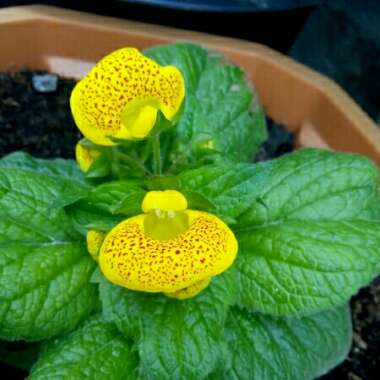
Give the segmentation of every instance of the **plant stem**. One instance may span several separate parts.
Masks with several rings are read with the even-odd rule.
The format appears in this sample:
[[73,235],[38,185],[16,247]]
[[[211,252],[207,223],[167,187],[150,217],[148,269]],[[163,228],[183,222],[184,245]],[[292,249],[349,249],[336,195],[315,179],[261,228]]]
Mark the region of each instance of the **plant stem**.
[[153,159],[153,171],[155,175],[161,175],[162,173],[162,164],[161,155],[160,142],[160,138],[159,134],[155,134],[152,138]]
[[150,156],[152,152],[152,142],[151,140],[147,140],[145,143],[140,156],[140,160],[142,164],[145,164],[148,159]]
[[119,151],[118,154],[121,159],[125,162],[131,166],[140,170],[146,174],[150,175],[151,174],[150,172],[139,160],[135,159],[128,155]]

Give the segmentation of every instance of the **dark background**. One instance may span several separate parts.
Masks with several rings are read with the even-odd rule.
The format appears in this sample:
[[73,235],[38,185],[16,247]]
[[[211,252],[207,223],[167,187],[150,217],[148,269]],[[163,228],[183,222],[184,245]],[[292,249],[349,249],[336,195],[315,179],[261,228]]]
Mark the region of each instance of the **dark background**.
[[114,0],[93,1],[89,0],[43,0],[39,1],[27,0],[0,0],[2,6],[33,4],[48,4],[97,14],[129,19],[139,21],[164,25],[185,29],[193,30],[240,38],[263,43],[283,52],[287,52],[292,45],[303,26],[308,16],[314,7],[308,7],[284,11],[248,12],[210,12],[188,11],[145,5],[129,3],[124,1]]

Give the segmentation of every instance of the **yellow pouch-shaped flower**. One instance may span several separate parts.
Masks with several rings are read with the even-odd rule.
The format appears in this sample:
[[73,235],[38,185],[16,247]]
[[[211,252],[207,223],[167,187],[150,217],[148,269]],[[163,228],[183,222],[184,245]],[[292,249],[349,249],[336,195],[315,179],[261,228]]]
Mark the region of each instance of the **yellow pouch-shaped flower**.
[[132,290],[150,292],[163,292],[169,296],[181,299],[192,297],[208,286],[212,277],[221,273],[231,266],[237,254],[238,246],[234,235],[227,225],[214,215],[205,212],[187,209],[187,202],[184,196],[176,191],[170,190],[165,192],[154,191],[147,194],[143,202],[143,209],[145,213],[125,220],[112,229],[107,235],[101,247],[99,254],[99,262],[102,272],[109,281]]
[[185,93],[184,81],[181,73],[175,66],[167,66],[163,67],[143,55],[136,48],[122,48],[104,57],[75,87],[72,93],[70,101],[71,108],[76,124],[85,137],[94,143],[100,145],[114,145],[112,138],[132,140],[146,137],[154,126],[159,109],[168,120],[173,120],[181,106]]

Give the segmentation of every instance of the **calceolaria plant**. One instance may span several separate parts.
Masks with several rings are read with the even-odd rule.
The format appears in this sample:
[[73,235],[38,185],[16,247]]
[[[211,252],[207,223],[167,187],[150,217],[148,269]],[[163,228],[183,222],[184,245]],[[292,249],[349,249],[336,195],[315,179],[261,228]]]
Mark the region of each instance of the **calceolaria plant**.
[[380,272],[380,214],[379,169],[365,157],[314,149],[302,149],[273,161],[253,163],[255,153],[266,137],[264,114],[242,71],[218,55],[192,44],[174,44],[141,51],[125,47],[106,56],[76,86],[71,97],[71,109],[78,127],[85,137],[76,146],[77,162],[62,159],[40,160],[18,151],[0,159],[0,333],[2,358],[7,360],[8,341],[25,341],[17,365],[30,368],[32,354],[36,359],[30,370],[29,380],[65,379],[234,380],[307,380],[320,376],[343,360],[350,348],[352,331],[348,299]]

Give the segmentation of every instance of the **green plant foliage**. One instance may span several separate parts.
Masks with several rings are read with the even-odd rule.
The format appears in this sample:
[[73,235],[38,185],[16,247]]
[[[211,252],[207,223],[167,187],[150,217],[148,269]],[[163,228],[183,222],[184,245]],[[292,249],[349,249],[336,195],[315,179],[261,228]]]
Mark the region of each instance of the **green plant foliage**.
[[253,165],[242,164],[237,165],[210,166],[179,174],[179,189],[194,189],[211,197],[218,213],[226,218],[233,218],[237,222],[233,226],[239,236],[240,254],[236,264],[240,270],[241,304],[251,309],[275,315],[301,315],[313,313],[344,302],[372,279],[380,270],[380,219],[376,219],[375,210],[371,206],[378,196],[379,171],[371,161],[356,155],[340,154],[311,149],[306,149],[271,162]]
[[[73,164],[62,160],[48,162],[46,166],[41,161],[35,160],[25,155],[17,154],[0,160],[0,264],[0,338],[11,340],[41,340],[72,329],[91,312],[97,303],[96,290],[88,281],[95,265],[87,254],[83,241],[73,228],[62,207],[55,207],[56,202],[60,203],[60,196],[67,194],[81,194],[82,175],[73,168]],[[69,179],[74,173],[78,173],[78,180],[73,177]]]
[[167,153],[167,159],[179,167],[183,167],[207,156],[211,159],[237,161],[250,161],[266,138],[265,118],[256,96],[247,84],[244,72],[239,68],[227,62],[222,56],[210,52],[196,45],[180,43],[156,47],[146,50],[147,55],[162,65],[173,65],[179,68],[184,76],[186,87],[186,97],[182,112],[177,124],[170,135],[171,143]]
[[139,214],[141,210],[141,204],[146,192],[138,183],[131,181],[113,181],[98,186],[89,193],[87,200],[90,205],[94,205],[101,210],[114,215],[117,214],[121,214],[129,216]]
[[312,379],[324,374],[345,358],[351,345],[352,329],[349,308],[345,306],[311,316],[298,319],[294,318],[275,318],[234,308],[230,311],[225,332],[230,360],[225,361],[226,371],[220,371],[212,376],[216,379],[236,380],[245,379],[276,380],[295,380]]
[[77,380],[90,379],[97,380],[114,379],[133,380],[138,379],[137,366],[138,359],[136,354],[132,349],[131,343],[120,335],[116,328],[106,322],[99,316],[95,316],[88,320],[74,332],[68,335],[53,340],[47,343],[36,365],[32,369],[28,380]]
[[218,365],[221,354],[223,328],[229,306],[233,304],[236,293],[236,287],[235,272],[230,270],[215,278],[212,284],[196,298],[183,302],[160,295],[150,295],[145,293],[133,292],[111,284],[103,278],[100,284],[100,295],[103,305],[103,313],[109,321],[114,322],[124,336],[135,339],[137,348],[140,355],[140,366],[147,379],[185,379],[194,380],[204,378]]
[[[310,380],[323,374],[342,361],[350,348],[352,329],[347,303],[350,297],[380,272],[380,172],[374,163],[360,156],[306,148],[269,162],[251,163],[253,156],[266,137],[264,114],[242,71],[221,57],[193,44],[178,43],[149,49],[145,53],[162,65],[175,65],[182,71],[186,85],[186,97],[180,113],[173,124],[159,114],[151,136],[145,141],[120,141],[113,147],[98,147],[87,140],[86,145],[102,152],[85,177],[71,160],[40,160],[23,153],[15,153],[0,159],[0,340],[0,352],[5,362],[17,364],[27,369],[35,359],[29,380]],[[141,204],[148,190],[179,190],[187,199],[189,208],[214,213],[231,227],[239,243],[238,258],[228,270],[212,278],[210,285],[194,298],[180,300],[160,294],[133,291],[110,283],[87,252],[86,235],[91,229],[107,232],[122,220],[142,213]],[[20,345],[22,350],[16,355],[9,347]],[[34,345],[8,341],[38,341]],[[144,254],[141,242],[135,254]]]
[[241,293],[241,303],[250,308],[275,315],[302,315],[320,311],[344,302],[372,279],[380,270],[380,253],[378,248],[380,244],[379,225],[367,221],[351,220],[338,223],[330,221],[311,221],[306,223],[301,221],[292,221],[279,225],[263,227],[258,230],[244,232],[239,235],[241,254],[237,264],[240,271],[241,286],[245,291]]

